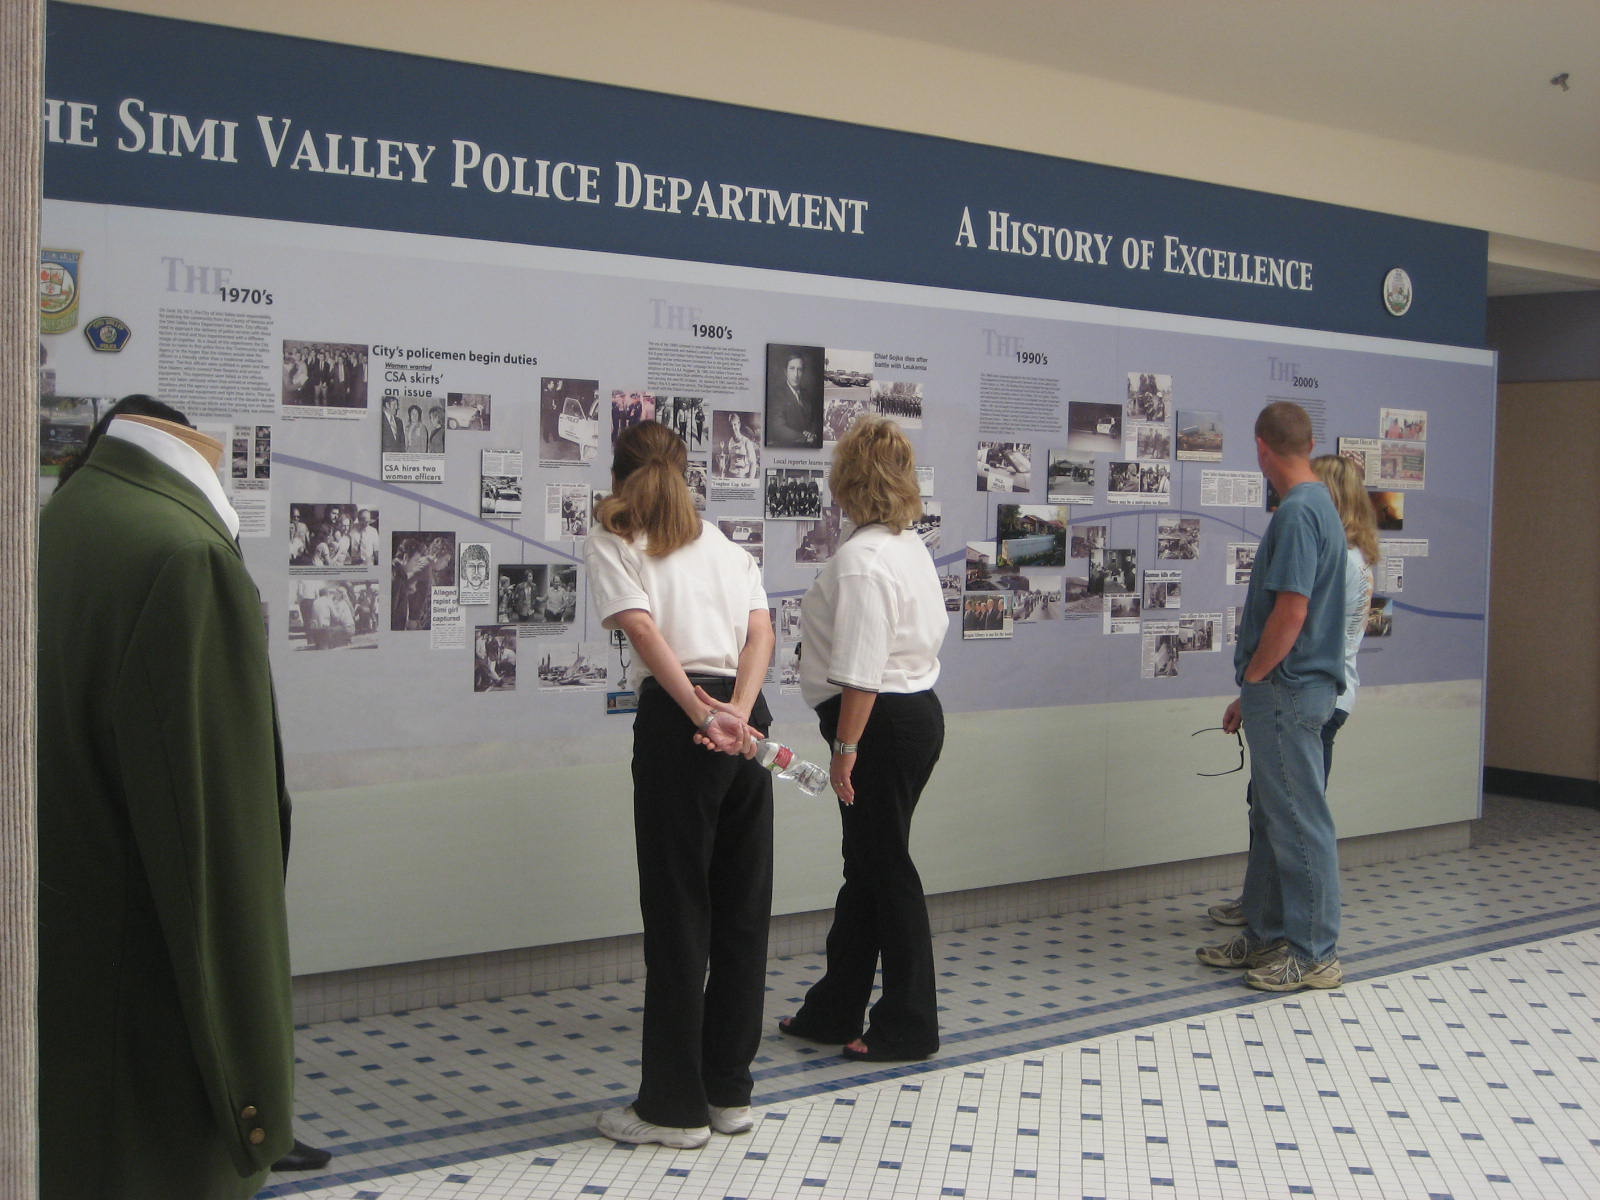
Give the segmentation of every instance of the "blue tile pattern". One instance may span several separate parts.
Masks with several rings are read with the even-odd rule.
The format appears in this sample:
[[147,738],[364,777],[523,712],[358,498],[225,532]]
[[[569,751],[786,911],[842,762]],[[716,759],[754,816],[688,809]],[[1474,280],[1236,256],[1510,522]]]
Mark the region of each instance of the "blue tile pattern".
[[[1242,988],[1237,974],[1198,966],[1191,950],[1218,933],[1203,916],[1214,895],[1190,895],[938,936],[945,1048],[933,1062],[866,1068],[771,1032],[757,1059],[757,1128],[694,1152],[618,1147],[591,1134],[595,1112],[625,1102],[636,1083],[640,983],[617,983],[318,1025],[300,1031],[299,1135],[337,1151],[327,1172],[273,1178],[263,1196],[311,1195],[329,1200],[487,1200],[514,1197],[696,1198],[803,1196],[1174,1197],[1417,1197],[1600,1196],[1600,1144],[1592,1114],[1600,1107],[1600,814],[1525,804],[1494,809],[1474,849],[1345,871],[1345,987],[1278,998]],[[793,1009],[821,963],[811,955],[772,962],[768,1023]]]

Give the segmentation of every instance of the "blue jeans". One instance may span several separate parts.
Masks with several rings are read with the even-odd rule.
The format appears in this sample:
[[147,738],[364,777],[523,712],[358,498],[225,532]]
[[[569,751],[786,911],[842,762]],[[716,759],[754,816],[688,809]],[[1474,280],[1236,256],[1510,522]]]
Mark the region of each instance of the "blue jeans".
[[1292,955],[1306,962],[1322,962],[1336,957],[1340,918],[1340,898],[1336,836],[1326,800],[1323,729],[1333,716],[1336,690],[1332,682],[1289,686],[1274,676],[1260,683],[1241,685],[1243,730],[1251,751],[1251,843],[1242,902],[1249,934],[1265,944],[1285,940]]

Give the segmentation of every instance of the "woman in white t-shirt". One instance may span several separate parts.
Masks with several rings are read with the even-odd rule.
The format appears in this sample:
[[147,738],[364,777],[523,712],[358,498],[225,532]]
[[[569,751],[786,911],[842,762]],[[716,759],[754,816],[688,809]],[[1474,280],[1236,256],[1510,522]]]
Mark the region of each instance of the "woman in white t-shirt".
[[[1363,472],[1350,460],[1338,455],[1323,455],[1312,460],[1312,467],[1318,478],[1327,486],[1347,536],[1347,557],[1344,579],[1346,622],[1345,630],[1344,689],[1336,699],[1334,712],[1322,729],[1325,786],[1330,773],[1335,739],[1354,707],[1359,684],[1357,656],[1364,633],[1374,590],[1374,568],[1381,558],[1375,510],[1365,486]],[[1238,899],[1213,905],[1207,912],[1218,924],[1239,926],[1246,922]]]
[[[940,670],[938,655],[949,622],[934,562],[912,524],[923,515],[912,446],[893,421],[871,416],[858,421],[837,444],[830,476],[832,494],[854,527],[802,600],[801,690],[832,748],[830,778],[839,799],[843,831],[844,878],[827,941],[827,969],[796,1015],[779,1022],[784,1033],[840,1046],[845,1057],[866,1061],[901,1061],[927,1058],[939,1048],[935,975],[925,896],[908,845],[912,814],[942,750],[945,720],[933,687]],[[863,1034],[863,1022],[880,956],[884,986]]]
[[632,646],[638,703],[633,745],[634,819],[647,975],[640,1089],[635,1104],[601,1114],[598,1130],[616,1141],[695,1148],[717,1132],[738,1134],[750,1129],[751,1062],[760,1043],[772,879],[772,787],[770,774],[747,756],[753,732],[765,732],[772,720],[760,692],[775,640],[756,560],[698,517],[685,477],[687,454],[683,440],[658,422],[644,421],[622,432],[615,444],[612,493],[600,505],[584,553],[591,597],[604,628],[623,630]]

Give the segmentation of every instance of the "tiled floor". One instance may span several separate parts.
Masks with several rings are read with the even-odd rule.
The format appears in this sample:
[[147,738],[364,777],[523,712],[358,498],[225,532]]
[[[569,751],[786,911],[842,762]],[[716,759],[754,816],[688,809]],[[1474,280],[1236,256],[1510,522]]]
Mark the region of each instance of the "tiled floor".
[[[595,1112],[633,1097],[642,984],[631,982],[312,1026],[301,1031],[300,1135],[338,1151],[328,1172],[275,1176],[264,1196],[312,1195],[330,1200],[501,1200],[512,1197],[1090,1197],[1600,1197],[1600,812],[1494,799],[1470,850],[1345,871],[1344,989],[1276,998],[1246,990],[1236,974],[1197,966],[1192,947],[1220,935],[1203,914],[1216,895],[1193,895],[938,936],[945,1048],[934,1061],[871,1071],[772,1032],[756,1062],[759,1121],[755,1132],[692,1152],[616,1146],[591,1134]],[[772,961],[768,1018],[789,1012],[820,967],[820,955]]]

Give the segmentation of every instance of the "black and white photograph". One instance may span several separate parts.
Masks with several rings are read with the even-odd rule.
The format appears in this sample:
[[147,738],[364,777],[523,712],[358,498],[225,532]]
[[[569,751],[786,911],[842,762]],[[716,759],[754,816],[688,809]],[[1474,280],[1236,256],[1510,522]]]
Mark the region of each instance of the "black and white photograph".
[[595,380],[542,377],[540,390],[539,461],[541,466],[558,466],[592,462],[599,453],[600,421],[599,383]]
[[765,522],[759,517],[734,517],[732,518],[719,518],[716,523],[719,529],[728,540],[750,552],[760,566],[764,561]]
[[875,380],[872,386],[872,411],[876,414],[893,420],[904,429],[921,429],[923,422],[923,385],[919,382]]
[[606,643],[591,644],[541,641],[538,645],[537,679],[540,689],[594,689],[603,690],[607,688]]
[[250,446],[249,439],[244,437],[236,437],[232,439],[231,452],[231,478],[236,479],[245,479],[249,478],[250,454]]
[[1011,593],[998,591],[990,593],[966,595],[963,600],[962,617],[962,636],[964,640],[1007,638],[1012,637],[1014,624]]
[[357,412],[367,409],[368,346],[364,344],[289,340],[283,340],[282,366],[282,405],[303,410],[329,409]]
[[1192,561],[1198,557],[1200,533],[1200,519],[1196,518],[1162,516],[1157,518],[1156,537],[1158,559]]
[[910,527],[920,538],[931,556],[938,557],[941,547],[942,502],[937,500],[923,500],[921,517],[913,521]]
[[770,520],[821,520],[823,507],[830,501],[826,484],[826,471],[821,468],[769,468],[765,469],[764,516]]
[[544,525],[544,537],[548,540],[574,540],[587,537],[591,528],[588,502],[589,487],[581,483],[545,484]]
[[288,614],[287,631],[292,650],[376,649],[380,617],[379,582],[375,579],[350,580],[304,577],[291,583],[291,601]]
[[1092,555],[1089,560],[1090,591],[1097,593],[1138,593],[1137,553],[1132,549],[1108,549]]
[[964,580],[964,570],[957,564],[940,564],[939,569],[939,579],[947,613],[960,611]]
[[823,379],[824,351],[821,347],[768,343],[767,348],[767,374],[765,396],[765,444],[770,447],[796,449],[821,449],[823,422]]
[[1140,373],[1128,373],[1125,412],[1129,421],[1168,423],[1171,419],[1172,380],[1170,374]]
[[1378,529],[1382,532],[1402,532],[1404,527],[1405,492],[1397,491],[1381,491],[1369,490],[1368,494],[1374,510]]
[[1065,566],[1067,554],[1068,517],[1064,506],[1000,504],[996,506],[996,524],[997,564],[1002,567]]
[[1065,597],[1065,611],[1072,616],[1077,617],[1102,612],[1104,599],[1102,595],[1091,592],[1089,578],[1083,575],[1069,575],[1064,579]]
[[480,625],[474,629],[474,692],[511,691],[516,688],[517,642],[518,631],[516,625]]
[[1225,583],[1230,586],[1243,586],[1248,585],[1259,543],[1227,543],[1225,564]]
[[1141,464],[1136,461],[1111,461],[1108,468],[1108,483],[1107,487],[1108,499],[1115,499],[1119,497],[1138,496],[1141,482]]
[[432,629],[433,593],[436,586],[456,590],[456,534],[451,531],[396,531],[391,534],[391,631],[418,631]]
[[1122,436],[1123,408],[1121,404],[1080,401],[1069,401],[1067,406],[1068,418],[1068,449],[1079,454],[1121,455],[1123,451]]
[[1104,597],[1104,617],[1103,632],[1109,635],[1122,635],[1140,633],[1142,604],[1140,595],[1133,593],[1108,592]]
[[706,458],[696,459],[691,458],[685,464],[685,478],[690,490],[696,510],[703,513],[707,508],[709,487],[708,483],[709,469]]
[[849,350],[829,348],[824,351],[824,376],[825,390],[832,389],[842,391],[869,389],[874,381],[874,352],[865,350]]
[[799,690],[800,647],[798,641],[779,645],[774,657],[774,668],[777,676],[779,692],[783,694],[797,694]]
[[577,619],[578,599],[577,565],[572,564],[551,564],[548,569],[543,611],[543,623],[549,625],[561,625],[573,623]]
[[1146,612],[1153,610],[1176,610],[1181,608],[1181,570],[1152,570],[1148,569],[1143,572],[1143,601]]
[[492,418],[491,414],[492,404],[490,394],[449,392],[446,394],[445,415],[445,424],[448,431],[471,431],[486,432],[491,429]]
[[1221,648],[1217,632],[1222,620],[1221,613],[1187,615],[1179,619],[1179,650],[1183,653],[1208,652],[1220,652]]
[[1129,422],[1127,427],[1125,451],[1141,461],[1159,461],[1171,459],[1172,439],[1170,430],[1166,426],[1142,422]]
[[1071,531],[1070,548],[1070,557],[1077,559],[1086,559],[1107,548],[1108,526],[1100,524],[1074,526]]
[[778,611],[779,616],[777,630],[780,640],[787,644],[799,640],[801,628],[801,596],[785,596],[780,599]]
[[318,568],[335,569],[378,565],[382,550],[379,509],[351,504],[298,503],[290,505],[289,526],[289,567],[294,568]]
[[39,429],[40,469],[42,474],[57,475],[62,466],[85,446],[90,432],[98,420],[102,404],[108,407],[117,401],[112,397],[99,398],[95,397],[42,395],[39,402]]
[[486,542],[464,542],[459,544],[460,574],[458,588],[458,603],[462,605],[487,605],[494,601],[490,544]]
[[1028,571],[1009,575],[1003,580],[1012,596],[1013,619],[1016,624],[1061,620],[1064,614],[1064,580],[1062,575]]
[[1221,461],[1224,447],[1223,428],[1220,413],[1213,411],[1195,411],[1177,410],[1176,458],[1181,461]]
[[520,517],[524,510],[524,474],[523,453],[519,450],[485,450],[480,453],[480,516],[502,518]]
[[708,425],[705,402],[702,398],[664,395],[657,398],[655,419],[677,434],[685,443],[690,452],[696,454],[705,453],[707,446]]
[[1179,671],[1181,633],[1176,622],[1172,621],[1147,622],[1142,632],[1141,677],[1157,679],[1177,678]]
[[837,442],[856,420],[871,411],[870,401],[873,382],[874,356],[871,351],[829,349],[824,354],[823,419],[823,440],[826,445]]
[[[393,395],[386,394],[382,402],[383,412],[380,420],[383,451],[381,457],[381,478],[387,482],[436,483],[444,482],[444,456],[446,437],[444,404],[434,399],[397,401]],[[403,449],[395,450],[393,421],[398,416],[403,428]],[[392,403],[397,411],[391,413]]]
[[543,623],[546,603],[547,585],[550,568],[548,564],[501,564],[497,569],[496,605],[498,623],[502,625],[530,625]]
[[1169,462],[1111,462],[1106,484],[1106,499],[1112,504],[1158,504],[1171,498],[1173,491],[1173,468]]
[[842,539],[842,510],[835,505],[823,508],[818,520],[811,522],[803,522],[796,526],[796,537],[795,562],[800,565],[819,565],[830,561],[837,551]]
[[254,459],[251,477],[260,480],[270,479],[271,473],[271,451],[272,431],[270,426],[260,425],[255,427],[253,443]]
[[656,395],[646,391],[633,391],[613,390],[611,409],[611,436],[613,445],[622,432],[641,422],[654,419],[656,406]]
[[717,410],[712,415],[711,481],[720,489],[748,489],[752,494],[759,481],[761,465],[761,418],[757,413],[732,410]]
[[1140,495],[1148,502],[1165,502],[1170,500],[1171,488],[1171,466],[1168,462],[1141,463],[1140,472]]
[[1096,479],[1095,458],[1085,453],[1051,450],[1048,455],[1046,500],[1052,504],[1080,504],[1093,503]]
[[981,441],[977,444],[976,459],[976,487],[979,492],[1023,493],[1031,490],[1032,443],[1015,442]]

